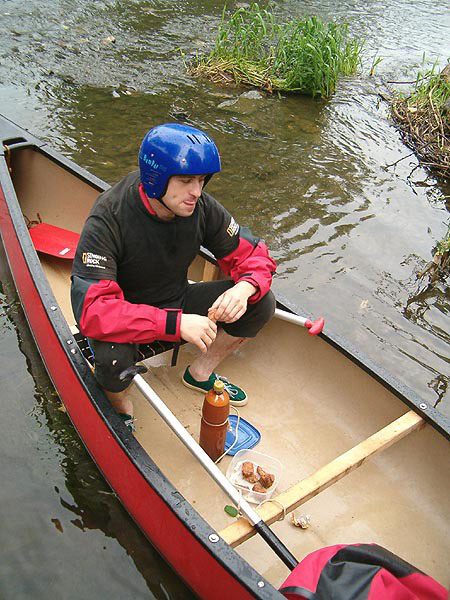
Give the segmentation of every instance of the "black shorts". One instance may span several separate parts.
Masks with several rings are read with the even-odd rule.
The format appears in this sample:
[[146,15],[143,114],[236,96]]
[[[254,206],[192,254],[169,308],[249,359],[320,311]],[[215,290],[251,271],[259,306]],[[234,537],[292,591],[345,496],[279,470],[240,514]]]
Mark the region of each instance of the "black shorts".
[[[89,342],[94,354],[94,373],[99,384],[108,391],[119,392],[127,388],[131,381],[121,381],[119,376],[126,369],[142,359],[142,354],[139,350],[139,344],[127,344],[99,341],[89,338]],[[230,336],[248,338],[255,337],[262,327],[272,318],[275,308],[275,297],[270,290],[258,303],[248,304],[246,313],[236,322],[230,324],[218,323]],[[190,284],[184,297],[164,308],[182,308],[186,314],[198,314],[206,316],[209,308],[222,293],[234,285],[232,281],[226,280]]]

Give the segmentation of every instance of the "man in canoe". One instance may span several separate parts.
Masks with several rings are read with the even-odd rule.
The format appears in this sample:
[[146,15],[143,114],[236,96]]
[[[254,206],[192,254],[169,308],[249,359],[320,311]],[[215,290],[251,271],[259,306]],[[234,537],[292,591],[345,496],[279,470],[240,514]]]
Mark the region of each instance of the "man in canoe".
[[[276,266],[263,242],[237,223],[226,209],[203,190],[212,175],[220,171],[220,156],[214,141],[202,131],[183,124],[165,124],[152,128],[142,141],[139,154],[139,170],[129,174],[98,198],[83,228],[73,264],[71,297],[74,314],[81,331],[88,339],[94,354],[94,374],[125,423],[132,422],[133,406],[126,392],[131,380],[121,380],[120,373],[143,358],[138,346],[158,340],[173,342],[187,341],[196,345],[202,353],[185,369],[182,380],[185,385],[204,394],[219,376],[214,372],[219,363],[248,339],[254,337],[274,314],[275,300],[270,288]],[[199,251],[201,245],[211,251],[230,280],[189,284],[187,278],[188,267]],[[232,405],[243,406],[248,402],[246,392],[232,382],[226,382]]]

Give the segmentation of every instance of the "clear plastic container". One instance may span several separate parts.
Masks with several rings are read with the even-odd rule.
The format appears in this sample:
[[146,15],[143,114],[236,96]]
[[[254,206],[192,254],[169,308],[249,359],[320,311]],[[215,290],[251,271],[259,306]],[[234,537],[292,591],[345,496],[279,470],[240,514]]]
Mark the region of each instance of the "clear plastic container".
[[[270,499],[275,491],[280,480],[282,472],[282,464],[277,459],[253,450],[244,449],[237,452],[230,463],[226,472],[226,476],[235,487],[242,492],[243,498],[249,502],[257,504]],[[254,471],[259,466],[266,472],[274,475],[274,483],[265,493],[261,492],[256,492],[252,490],[253,484],[249,482],[242,477],[242,464],[247,461],[254,463]]]

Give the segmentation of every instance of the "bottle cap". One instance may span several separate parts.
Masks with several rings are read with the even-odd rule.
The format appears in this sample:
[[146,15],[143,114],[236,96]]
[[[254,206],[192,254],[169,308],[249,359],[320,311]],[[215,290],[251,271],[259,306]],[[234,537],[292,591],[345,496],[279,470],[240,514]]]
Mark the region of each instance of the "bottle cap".
[[224,389],[224,382],[220,380],[216,379],[214,382],[214,391],[219,394],[223,393]]

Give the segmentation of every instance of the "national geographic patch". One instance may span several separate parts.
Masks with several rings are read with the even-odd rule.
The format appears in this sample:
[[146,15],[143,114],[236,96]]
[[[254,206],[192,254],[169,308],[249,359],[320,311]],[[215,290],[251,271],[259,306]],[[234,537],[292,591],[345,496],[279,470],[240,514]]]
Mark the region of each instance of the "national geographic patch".
[[84,252],[82,255],[82,260],[83,264],[87,267],[105,269],[106,267],[101,262],[107,262],[107,257],[96,254],[89,252]]
[[231,220],[229,225],[227,229],[227,232],[230,237],[232,237],[238,233],[239,227],[238,223],[235,221],[233,217],[231,217]]

